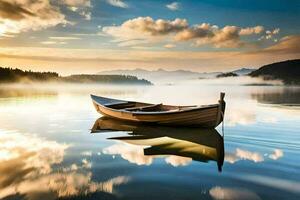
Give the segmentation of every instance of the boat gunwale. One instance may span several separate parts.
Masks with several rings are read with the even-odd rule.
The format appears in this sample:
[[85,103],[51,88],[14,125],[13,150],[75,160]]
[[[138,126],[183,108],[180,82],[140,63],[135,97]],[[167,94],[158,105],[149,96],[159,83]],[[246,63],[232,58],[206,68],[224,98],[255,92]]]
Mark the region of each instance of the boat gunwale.
[[[122,110],[111,108],[100,103],[96,101],[93,97],[103,98],[113,100],[122,101],[130,103],[143,103],[145,102],[140,102],[121,100],[109,98],[93,95],[91,95],[92,101],[99,106],[100,106],[111,111],[122,113],[127,113],[135,115],[157,115],[172,114],[176,114],[194,111],[198,111],[207,109],[214,108],[219,106],[219,104],[212,104],[200,106],[199,105],[187,106],[182,106],[183,107],[193,107],[188,109],[182,110],[177,110],[159,111],[149,112],[137,111],[139,112],[132,111]],[[164,105],[167,106],[172,106],[174,105]],[[149,103],[144,103],[147,104],[151,104]],[[178,107],[182,107],[181,106],[177,106]],[[173,107],[177,107],[175,106]]]

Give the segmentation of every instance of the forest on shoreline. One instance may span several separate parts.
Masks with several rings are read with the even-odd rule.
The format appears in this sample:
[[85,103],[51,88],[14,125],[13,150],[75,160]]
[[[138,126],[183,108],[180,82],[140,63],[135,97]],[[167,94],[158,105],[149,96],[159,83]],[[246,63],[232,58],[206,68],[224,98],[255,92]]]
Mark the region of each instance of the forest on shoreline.
[[140,79],[136,76],[124,75],[105,75],[83,74],[79,74],[67,76],[61,76],[55,72],[34,72],[30,70],[23,70],[16,68],[6,68],[0,67],[0,83],[24,83],[47,82],[55,82],[78,83],[91,83],[114,84],[134,84],[151,85],[152,83],[145,79]]

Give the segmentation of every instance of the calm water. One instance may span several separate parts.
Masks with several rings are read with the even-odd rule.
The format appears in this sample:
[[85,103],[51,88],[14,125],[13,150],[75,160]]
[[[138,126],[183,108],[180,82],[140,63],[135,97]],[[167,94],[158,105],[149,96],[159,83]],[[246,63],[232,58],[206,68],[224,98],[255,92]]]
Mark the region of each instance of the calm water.
[[[46,199],[200,199],[300,199],[300,88],[218,85],[181,84],[183,85],[142,87],[136,86],[68,86],[64,87],[50,86],[38,87],[0,86],[0,199],[31,199],[35,200]],[[94,110],[89,95],[90,93],[124,99],[138,100],[156,103],[183,104],[208,104],[218,101],[220,91],[225,91],[227,106],[225,116],[224,133],[220,125],[216,130],[207,131],[181,128],[173,129],[157,127],[132,127],[125,124],[97,119],[101,116]],[[99,125],[112,126],[116,129],[124,130],[124,125],[127,131],[99,131]],[[220,135],[224,135],[224,142]]]

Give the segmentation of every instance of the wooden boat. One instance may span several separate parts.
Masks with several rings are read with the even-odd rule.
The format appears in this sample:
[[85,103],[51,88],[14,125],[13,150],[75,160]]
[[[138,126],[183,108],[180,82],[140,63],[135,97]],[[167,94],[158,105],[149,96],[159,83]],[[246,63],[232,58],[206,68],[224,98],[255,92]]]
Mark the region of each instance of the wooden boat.
[[225,109],[225,103],[224,99],[225,93],[221,93],[219,102],[215,104],[199,106],[177,106],[158,104],[154,104],[131,101],[120,100],[98,96],[92,95],[91,96],[93,103],[97,111],[103,115],[122,120],[154,124],[172,126],[190,126],[210,128],[214,128],[220,124],[223,121]]
[[[109,139],[119,140],[128,143],[145,147],[144,152],[144,156],[151,156],[174,155],[187,158],[190,158],[195,161],[204,162],[213,161],[217,162],[218,170],[221,172],[224,160],[224,141],[222,136],[214,129],[207,129],[192,127],[180,127],[154,126],[131,122],[128,123],[124,121],[106,117],[101,117],[93,124],[92,133],[115,131],[124,131],[116,137],[110,137]],[[126,136],[123,132],[127,132]]]

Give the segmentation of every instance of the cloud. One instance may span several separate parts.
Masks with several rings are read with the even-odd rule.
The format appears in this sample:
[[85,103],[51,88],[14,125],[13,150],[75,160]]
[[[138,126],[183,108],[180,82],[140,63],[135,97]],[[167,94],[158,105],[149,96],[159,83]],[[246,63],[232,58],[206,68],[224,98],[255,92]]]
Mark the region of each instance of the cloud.
[[60,144],[54,141],[50,141],[39,138],[35,136],[31,135],[22,134],[18,132],[9,132],[1,131],[0,146],[0,175],[1,173],[0,182],[0,190],[8,185],[14,184],[19,182],[26,178],[33,177],[44,174],[47,174],[53,171],[52,166],[53,164],[57,164],[62,163],[65,152],[65,150],[70,146],[65,144]]
[[0,17],[3,18],[14,20],[19,20],[25,18],[29,16],[35,16],[35,14],[26,9],[19,5],[12,3],[4,1],[1,1],[0,4]]
[[[132,39],[140,36],[142,38],[145,36],[156,36],[165,35],[176,32],[181,31],[188,27],[188,22],[184,19],[178,19],[178,18],[172,21],[168,20],[158,19],[159,20],[154,20],[150,17],[138,17],[124,22],[121,26],[111,26],[103,27],[102,30],[106,33],[113,36],[117,37],[121,37],[122,36],[129,39]],[[134,34],[139,34],[137,35],[132,35]]]
[[[245,125],[254,124],[256,121],[256,114],[253,110],[254,105],[255,106],[254,102],[249,101],[248,104],[248,105],[252,105],[247,107],[240,105],[236,104],[231,108],[233,112],[227,113],[226,121],[226,124],[229,126]],[[240,85],[252,83],[261,83],[261,79],[254,79],[250,77],[239,77],[241,78],[232,79],[232,81],[230,81],[231,78],[227,80],[230,82],[234,82],[234,84],[240,84]],[[220,85],[222,81],[223,82],[225,81],[223,80],[218,80],[218,79],[215,81],[220,81]]]
[[280,149],[275,149],[272,155],[271,153],[269,156],[270,159],[276,160],[282,157],[283,157],[283,151]]
[[87,20],[91,20],[92,13],[89,11],[82,11],[78,13],[85,18]]
[[49,45],[53,44],[57,44],[57,42],[55,41],[42,41],[41,44],[47,45],[51,44]]
[[[273,39],[274,36],[278,34],[279,34],[280,30],[279,28],[276,28],[271,31],[269,30],[265,31],[265,35],[261,36],[258,40],[262,40],[264,39],[268,40]],[[277,41],[277,39],[273,40],[276,41]]]
[[36,194],[41,194],[43,198],[48,197],[47,199],[52,200],[60,198],[76,196],[84,194],[88,194],[96,192],[103,192],[111,194],[115,193],[114,192],[114,188],[119,185],[126,184],[131,178],[124,176],[120,176],[112,178],[106,181],[100,182],[96,182],[92,181],[92,173],[87,173],[69,172],[67,173],[55,173],[38,177],[34,179],[26,179],[17,184],[12,185],[1,190],[0,193],[0,198],[2,198],[18,194],[29,196]]
[[263,32],[264,31],[264,27],[262,26],[257,26],[255,27],[250,27],[241,29],[239,33],[241,35],[246,35],[259,34]]
[[195,39],[194,45],[196,46],[200,46],[206,44],[212,44],[213,46],[218,48],[223,47],[238,47],[242,46],[242,42],[239,39],[239,31],[238,27],[234,26],[225,26],[224,28],[220,29],[216,26],[212,26],[204,23],[199,26],[194,27],[190,29],[185,30],[185,32],[178,33],[175,37],[177,41],[186,41]]
[[92,163],[86,159],[82,159],[82,167],[85,168],[91,168],[92,167]]
[[264,160],[263,156],[259,153],[257,152],[253,152],[245,150],[238,148],[236,148],[235,153],[226,153],[225,156],[225,161],[226,161],[232,164],[240,160],[249,160],[255,162],[255,163],[264,161]]
[[[124,159],[132,163],[139,165],[150,165],[152,164],[154,159],[160,157],[164,157],[155,155],[152,156],[148,155],[144,155],[144,148],[147,146],[139,146],[131,144],[125,143],[119,143],[110,146],[104,149],[103,148],[103,153],[109,155],[119,155]],[[191,163],[192,159],[188,157],[177,156],[175,155],[165,156],[165,162],[175,167],[181,166],[185,166]]]
[[159,41],[157,40],[164,39],[159,37],[163,36],[167,36],[169,34],[183,30],[188,27],[187,21],[184,19],[176,19],[172,21],[168,20],[159,19],[154,21],[151,17],[139,17],[124,22],[124,23],[119,26],[107,26],[102,28],[102,32],[107,35],[109,35],[115,38],[114,42],[128,42],[128,40],[140,40],[141,43]]
[[53,41],[50,40],[46,41],[39,42],[44,45],[49,45],[62,44],[68,44],[66,42],[60,41],[55,41],[51,40]]
[[82,154],[80,155],[87,156],[92,156],[92,152],[90,151],[85,151],[80,153]]
[[[90,168],[88,160],[83,161],[81,166],[73,164],[69,167],[62,168],[61,171],[59,167],[62,163],[64,158],[65,152],[69,145],[43,139],[32,134],[25,134],[13,131],[4,131],[0,130],[1,137],[0,138],[0,175],[0,199],[17,195],[25,196],[29,199],[55,199],[85,194],[93,193],[99,191],[111,194],[113,194],[116,186],[127,183],[130,179],[130,177],[124,176],[119,176],[111,178],[105,181],[99,182],[92,181],[92,173],[85,171]],[[39,198],[30,198],[35,196],[37,193]]]
[[68,167],[64,167],[63,170],[65,172],[71,171],[75,171],[79,169],[80,168],[85,168],[81,166],[76,165],[78,164],[73,163],[72,165]]
[[186,157],[184,157],[172,155],[165,158],[166,163],[170,164],[175,167],[181,166],[185,166],[191,163],[192,162],[192,158]]
[[103,148],[103,152],[104,154],[113,155],[121,155],[122,158],[132,163],[139,165],[151,165],[153,161],[153,157],[151,156],[145,156],[144,153],[144,147],[142,146],[138,146],[130,144],[124,143],[118,143],[120,144],[115,144],[104,149]]
[[278,34],[280,30],[281,29],[277,28],[273,30],[272,32],[273,36],[274,34]]
[[177,2],[173,2],[171,3],[166,5],[167,8],[173,11],[179,10],[180,4]]
[[12,0],[14,1],[6,0],[2,0],[0,3],[0,37],[2,36],[14,34],[31,30],[38,30],[47,28],[55,26],[60,24],[65,25],[69,23],[65,18],[65,16],[60,11],[58,7],[51,5],[49,0],[32,1],[28,0]]
[[60,3],[68,6],[79,7],[91,7],[91,1],[89,0],[59,0],[62,2]]
[[77,13],[81,16],[85,18],[87,20],[91,20],[91,14],[92,16],[91,10],[92,6],[91,4],[91,0],[60,0],[60,4],[67,6],[69,10],[70,10]]
[[256,162],[260,162],[264,161],[264,159],[262,155],[257,152],[253,152],[244,150],[237,148],[236,151],[236,155],[237,157],[242,159],[243,160],[250,160]]
[[234,48],[247,45],[247,41],[242,41],[240,36],[259,34],[263,32],[264,28],[261,26],[249,27],[243,28],[235,26],[227,26],[220,28],[215,25],[211,25],[207,23],[197,24],[190,27],[186,19],[181,19],[169,20],[159,19],[155,20],[150,17],[140,17],[128,20],[118,26],[107,26],[102,28],[102,32],[115,38],[114,42],[121,42],[131,40],[140,40],[146,41],[149,43],[157,43],[162,41],[171,37],[174,42],[184,42],[191,41],[194,46],[201,46],[207,44],[211,45],[217,48]]
[[118,42],[118,46],[122,47],[131,46],[137,47],[137,45],[146,44],[148,43],[148,41],[139,39],[134,39],[136,40],[131,40],[123,41],[119,43]]
[[283,38],[276,44],[272,46],[266,48],[262,50],[262,52],[274,54],[272,53],[286,53],[284,54],[291,53],[295,54],[298,53],[299,55],[300,51],[300,46],[298,45],[300,42],[300,35],[290,35],[292,36],[287,36]]
[[127,4],[121,0],[106,0],[108,4],[109,4],[116,7],[124,8],[128,8],[129,7],[128,4]]
[[241,188],[228,188],[216,186],[216,187],[211,188],[209,191],[210,196],[214,199],[217,200],[229,200],[227,199],[233,200],[237,200],[241,199],[246,200],[260,200],[261,198],[255,193],[249,190]]
[[79,40],[82,38],[78,37],[71,37],[65,36],[67,37],[49,37],[49,39],[54,40],[64,41],[65,40]]
[[[238,148],[237,147],[234,153],[232,153],[226,152],[225,157],[225,161],[226,161],[232,164],[238,161],[243,160],[248,160],[252,161],[256,163],[262,162],[264,161],[264,157],[260,153],[256,152],[253,152],[245,150]],[[284,156],[282,149],[274,149],[272,155],[271,153],[268,157],[273,160],[276,160]],[[263,154],[266,156],[269,154]]]
[[240,37],[241,36],[257,34],[261,34],[264,28],[261,26],[243,28],[235,26],[227,26],[220,28],[215,25],[211,25],[207,23],[203,23],[200,25],[196,25],[176,34],[174,39],[177,41],[185,41],[194,40],[194,46],[200,46],[206,44],[210,44],[217,48],[223,48],[221,47],[229,48],[233,48],[240,47],[246,45],[246,42],[242,41]]
[[46,45],[54,45],[59,44],[57,45],[67,44],[67,42],[65,41],[72,40],[79,40],[82,38],[76,37],[70,37],[66,36],[64,37],[49,37],[49,40],[40,42],[41,44]]
[[63,167],[63,169],[62,167],[63,172],[78,171],[76,170],[91,169],[92,167],[92,163],[86,159],[82,159],[81,162],[81,164],[79,165],[74,163],[70,165],[72,166]]
[[167,44],[163,46],[168,49],[175,48],[177,46],[174,44]]
[[71,11],[76,12],[77,12],[78,8],[79,7],[71,6],[69,7],[68,7]]

